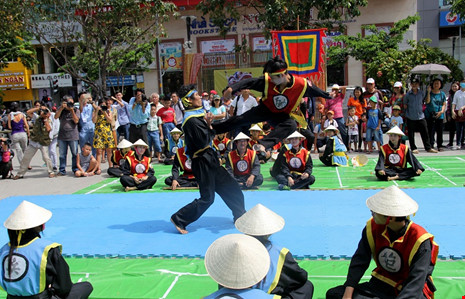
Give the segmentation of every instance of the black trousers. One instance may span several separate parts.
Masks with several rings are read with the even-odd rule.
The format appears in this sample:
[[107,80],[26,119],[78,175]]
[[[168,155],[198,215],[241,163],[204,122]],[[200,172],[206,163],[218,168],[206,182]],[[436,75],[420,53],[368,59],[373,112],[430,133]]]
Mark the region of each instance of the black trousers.
[[237,128],[261,122],[266,121],[274,128],[269,134],[259,141],[267,150],[270,149],[295,131],[297,127],[295,120],[290,117],[288,113],[273,113],[263,104],[259,104],[259,105],[238,116],[233,116],[226,120],[212,124],[213,129],[215,130],[217,134],[229,132]]
[[[180,187],[198,187],[198,184],[196,179],[195,178],[191,179],[184,177],[180,176],[179,178],[178,176],[177,182],[179,183]],[[170,176],[165,179],[165,184],[168,186],[172,186],[173,178],[173,176]]]
[[426,120],[425,119],[417,120],[411,120],[407,118],[408,137],[411,150],[416,150],[417,148],[416,144],[415,143],[415,132],[420,132],[421,138],[425,148],[428,152],[432,147],[430,143],[427,126]]
[[[249,176],[250,175],[245,175],[243,176],[236,176],[234,177],[236,181],[240,184],[242,184],[241,188],[244,189],[248,189],[248,188],[245,184]],[[255,177],[252,186],[249,188],[257,187],[263,184],[263,176],[264,175],[260,174],[256,176]]]
[[11,159],[8,163],[0,162],[0,176],[3,178],[1,179],[6,179],[9,173],[12,168],[12,162]]
[[139,125],[136,125],[131,123],[130,125],[129,132],[129,141],[132,143],[136,142],[138,139],[142,139],[144,142],[148,144],[147,124],[147,123]]
[[132,176],[124,175],[120,178],[120,183],[121,183],[123,187],[135,187],[139,190],[151,189],[156,182],[157,180],[155,176],[149,176],[146,180],[141,182],[140,184],[136,184]]
[[116,167],[109,167],[107,171],[107,174],[112,177],[122,177],[123,175],[123,173],[121,169]]
[[[292,177],[294,181],[294,185],[289,188],[294,189],[307,189],[311,188],[309,186],[313,184],[315,182],[315,178],[313,175],[309,175],[309,177],[305,179],[301,179],[301,175],[291,173],[291,177]],[[288,185],[288,181],[287,177],[281,174],[277,174],[275,178],[278,183],[279,184]]]
[[[369,280],[371,281],[360,284],[356,286],[352,298],[355,299],[366,299],[370,298],[383,299],[393,299],[397,297],[393,290],[393,288],[388,285],[378,281],[374,279]],[[326,299],[341,299],[345,291],[345,286],[342,285],[329,289],[326,294]],[[424,299],[424,296],[420,297]]]
[[244,196],[238,184],[232,176],[228,173],[226,169],[219,164],[219,160],[215,151],[211,148],[206,150],[198,157],[192,159],[192,170],[199,184],[200,198],[196,199],[179,210],[170,217],[176,225],[184,229],[191,223],[195,221],[213,204],[215,197],[215,193],[218,193],[225,203],[231,210],[233,215],[234,221],[245,213]]
[[386,168],[385,171],[386,175],[383,175],[379,174],[376,170],[376,177],[381,180],[386,181],[387,181],[388,177],[393,177],[397,175],[400,177],[396,180],[407,180],[415,176],[419,176],[414,170],[414,169],[410,167],[411,168],[399,169],[394,169]]
[[46,290],[39,294],[31,296],[23,297],[19,296],[7,295],[6,299],[18,299],[22,298],[39,299],[73,299],[80,298],[85,299],[89,297],[93,290],[92,285],[88,282],[80,282],[72,285],[71,289],[66,297],[59,297],[58,295],[54,295],[51,291]]
[[[437,142],[437,147],[438,149],[442,147],[443,147],[443,129],[444,125],[443,124],[443,119],[429,118],[425,121],[427,121],[427,125],[430,142],[431,147],[434,147],[435,141]],[[436,141],[434,137],[434,136],[436,132],[437,139]]]

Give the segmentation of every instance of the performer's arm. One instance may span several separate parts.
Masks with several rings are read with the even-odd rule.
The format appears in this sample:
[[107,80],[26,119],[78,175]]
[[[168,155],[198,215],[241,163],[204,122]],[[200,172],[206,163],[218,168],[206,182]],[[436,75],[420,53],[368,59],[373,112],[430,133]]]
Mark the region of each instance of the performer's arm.
[[127,159],[126,160],[122,165],[121,170],[124,176],[125,175],[129,175],[129,176],[131,175],[130,166],[130,165]]
[[[411,166],[412,166],[414,171],[418,173],[416,174],[420,174],[425,171],[424,167],[421,164],[415,156],[416,155],[413,155],[409,147],[406,155],[407,161]],[[421,171],[420,172],[420,173],[417,172]]]
[[327,160],[333,154],[334,140],[332,138],[328,138],[328,140],[326,144],[324,153],[323,154],[323,158],[324,156]]
[[430,240],[425,240],[419,247],[417,252],[414,256],[411,263],[410,268],[409,274],[397,299],[401,299],[414,298],[418,297],[418,294],[421,294],[428,275],[432,272],[431,257],[431,252],[432,246]]
[[280,169],[280,173],[284,175],[287,178],[291,177],[291,175],[290,171],[289,166],[286,160],[286,159],[285,155],[281,161]]
[[171,170],[173,180],[178,180],[180,174],[180,170],[181,166],[180,167],[179,159],[176,157],[175,157],[172,168],[172,172]]
[[378,161],[376,165],[375,170],[377,172],[382,172],[380,171],[384,172],[379,174],[384,175],[385,175],[385,158],[383,153],[380,149],[379,152],[379,156]]
[[51,248],[48,254],[46,269],[47,283],[51,283],[51,286],[54,290],[54,294],[59,296],[61,298],[66,298],[71,290],[73,284],[71,280],[70,274],[69,267],[60,252],[60,248]]
[[313,163],[310,153],[310,151],[309,150],[306,163],[304,173],[308,173],[306,174],[311,175],[313,170]]
[[225,164],[225,168],[232,177],[234,177],[234,175],[232,167],[230,161],[229,155],[225,155],[225,160],[226,160]]
[[275,294],[282,294],[282,298],[307,298],[311,292],[311,284],[305,285],[308,281],[308,275],[307,271],[301,268],[292,256],[292,255],[289,251],[286,255],[277,286],[272,293]]
[[351,260],[346,281],[344,285],[347,287],[353,287],[357,286],[370,264],[371,258],[372,256],[371,251],[366,234],[366,226],[362,232],[362,237],[358,245],[358,247]]
[[330,94],[322,90],[315,85],[312,84],[311,81],[307,81],[309,82],[306,90],[303,96],[304,97],[322,97],[327,99],[331,99]]
[[256,154],[253,161],[252,162],[252,163],[251,176],[252,174],[255,178],[256,177],[260,174],[260,162],[257,155]]
[[231,93],[233,94],[237,92],[238,91],[245,89],[249,89],[261,92],[263,92],[265,87],[265,80],[264,76],[260,76],[262,77],[255,78],[251,78],[243,80],[240,81],[229,86],[227,87],[231,88]]

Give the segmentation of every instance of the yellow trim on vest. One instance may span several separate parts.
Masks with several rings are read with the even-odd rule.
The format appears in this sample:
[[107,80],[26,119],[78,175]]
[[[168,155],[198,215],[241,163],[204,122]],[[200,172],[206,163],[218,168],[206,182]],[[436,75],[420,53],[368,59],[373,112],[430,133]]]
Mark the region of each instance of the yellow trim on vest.
[[435,237],[433,235],[429,233],[425,233],[419,238],[417,240],[415,244],[410,253],[408,262],[410,266],[412,260],[418,249],[421,244],[428,239],[433,238]]
[[205,150],[211,147],[209,146],[211,145],[209,145],[205,147],[201,149],[200,149],[194,153],[193,158],[194,158],[198,157],[198,153],[199,154]]
[[277,267],[276,274],[272,282],[268,291],[267,292],[269,295],[275,289],[277,285],[281,274],[285,259],[286,256],[289,251],[287,248],[282,248],[280,254],[278,261]]
[[[28,246],[40,237],[37,237],[31,240],[31,241],[26,244],[18,246],[15,247],[17,248],[22,248]],[[8,243],[10,247],[11,247],[11,243]]]
[[366,232],[367,238],[372,254],[372,257],[374,258],[375,262],[377,258],[375,254],[375,247],[373,235],[372,230],[371,221],[373,218],[372,216],[367,222],[366,228]]
[[[187,121],[188,120],[193,117],[204,117],[205,115],[205,113],[200,113],[202,114],[197,114],[188,116],[185,120],[184,118],[182,125],[181,126],[182,129],[184,126],[184,125]],[[193,111],[203,109],[203,107],[197,107],[199,108],[191,109],[188,111]]]
[[[403,163],[402,168],[405,168],[406,167],[407,159],[408,147],[407,145],[405,146],[404,159]],[[413,160],[412,163],[413,165]]]
[[264,98],[263,96],[262,101],[267,100],[269,95],[268,94],[269,82],[269,78],[270,78],[268,74],[269,73],[265,73],[264,75],[265,81],[264,94]]
[[274,299],[281,299],[282,297],[278,295],[275,295],[271,298]]
[[45,290],[46,286],[46,271],[47,259],[49,251],[53,248],[59,247],[61,254],[62,248],[61,244],[57,243],[53,243],[45,247],[41,260],[40,269],[40,280],[39,291],[42,292]]
[[384,282],[390,285],[394,288],[396,288],[400,291],[402,289],[402,285],[396,285],[398,284],[394,281],[384,276],[373,271],[371,275]]

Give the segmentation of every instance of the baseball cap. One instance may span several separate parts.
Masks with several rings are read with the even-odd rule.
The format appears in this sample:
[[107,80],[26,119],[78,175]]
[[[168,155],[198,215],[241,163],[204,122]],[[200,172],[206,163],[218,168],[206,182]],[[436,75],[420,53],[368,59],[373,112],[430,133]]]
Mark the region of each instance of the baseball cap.
[[399,81],[398,81],[394,83],[394,87],[396,88],[397,87],[402,87],[402,83]]
[[376,81],[372,78],[368,78],[366,82],[368,84],[374,84],[375,82]]

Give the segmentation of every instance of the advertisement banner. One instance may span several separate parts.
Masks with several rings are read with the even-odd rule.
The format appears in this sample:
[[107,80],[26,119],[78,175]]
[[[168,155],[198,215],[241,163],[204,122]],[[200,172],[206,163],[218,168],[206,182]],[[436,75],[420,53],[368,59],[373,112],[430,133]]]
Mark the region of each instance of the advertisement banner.
[[252,40],[252,47],[253,51],[271,51],[272,49],[272,45],[271,40],[264,39],[266,38],[262,36],[259,37],[253,37]]
[[448,10],[446,11],[440,11],[439,23],[439,27],[455,27],[463,25],[465,22],[462,18],[461,20],[460,15],[455,14]]
[[31,87],[34,89],[44,88],[47,89],[51,87],[51,81],[58,81],[58,87],[71,87],[73,86],[72,82],[72,78],[70,74],[55,73],[51,73],[49,74],[41,74],[31,75]]
[[226,53],[230,53],[234,52],[234,49],[236,41],[235,39],[220,39],[218,40],[205,40],[201,42],[201,53],[205,54]]
[[[214,89],[220,93],[226,87],[232,84],[240,81],[244,79],[255,77],[259,77],[263,75],[262,70],[263,72],[263,67],[257,67],[253,68],[230,69],[220,70],[214,70]],[[256,94],[256,96],[262,96],[260,95]]]
[[159,44],[160,50],[161,66],[163,70],[168,71],[182,71],[182,42],[164,42]]

